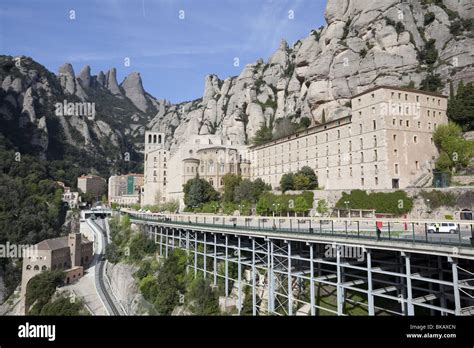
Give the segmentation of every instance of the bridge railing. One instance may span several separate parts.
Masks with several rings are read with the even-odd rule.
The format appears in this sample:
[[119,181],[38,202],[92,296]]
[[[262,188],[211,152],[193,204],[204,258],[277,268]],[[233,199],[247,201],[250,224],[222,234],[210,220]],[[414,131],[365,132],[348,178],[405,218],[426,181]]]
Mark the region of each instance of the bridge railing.
[[[371,239],[387,241],[400,241],[416,243],[470,247],[474,247],[474,238],[473,221],[458,220],[454,221],[418,220],[375,218],[359,218],[355,219],[347,218],[301,217],[224,216],[220,215],[192,214],[175,214],[143,213],[127,210],[121,210],[137,220],[165,222],[169,224],[174,224],[207,227],[211,226],[232,229],[242,229],[252,231],[267,231],[271,232],[309,234],[362,239]],[[453,224],[452,230],[447,233],[436,233],[449,227],[442,224]]]

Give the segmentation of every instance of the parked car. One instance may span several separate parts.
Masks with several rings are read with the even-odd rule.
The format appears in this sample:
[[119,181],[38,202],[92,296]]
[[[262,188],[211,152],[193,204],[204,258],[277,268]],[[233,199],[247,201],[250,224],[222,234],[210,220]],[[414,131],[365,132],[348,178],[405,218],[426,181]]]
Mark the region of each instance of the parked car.
[[457,224],[449,222],[445,222],[447,223],[430,224],[427,229],[429,233],[450,233],[454,234],[459,232],[459,228]]

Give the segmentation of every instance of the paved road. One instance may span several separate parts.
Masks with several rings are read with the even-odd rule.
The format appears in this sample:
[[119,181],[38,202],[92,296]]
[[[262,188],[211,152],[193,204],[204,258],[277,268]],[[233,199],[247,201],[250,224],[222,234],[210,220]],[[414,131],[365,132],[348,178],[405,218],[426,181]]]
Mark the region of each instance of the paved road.
[[102,300],[109,314],[118,316],[124,314],[114,297],[109,286],[105,280],[105,262],[104,257],[107,244],[107,238],[105,238],[106,230],[105,223],[102,219],[92,220],[88,219],[87,221],[96,235],[97,247],[93,262],[98,267],[95,267],[95,281],[98,293]]

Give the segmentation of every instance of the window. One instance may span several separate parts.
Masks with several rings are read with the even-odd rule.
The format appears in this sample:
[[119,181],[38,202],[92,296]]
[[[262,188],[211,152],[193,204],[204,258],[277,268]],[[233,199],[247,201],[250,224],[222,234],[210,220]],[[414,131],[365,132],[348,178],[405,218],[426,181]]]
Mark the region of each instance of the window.
[[328,142],[329,136],[328,138],[328,133],[326,133],[326,142]]
[[341,175],[341,170],[339,167],[338,172],[338,176],[340,179]]
[[394,156],[398,156],[398,150],[396,149],[394,149]]
[[362,152],[360,152],[361,163],[365,162],[364,161],[364,153]]
[[396,120],[394,117],[392,120],[392,125],[395,126],[396,124]]
[[399,165],[397,164],[395,164],[395,174],[399,174]]
[[361,186],[364,186],[365,180],[364,182],[364,178],[361,178]]
[[409,127],[410,123],[409,125],[409,120],[406,120],[406,127]]
[[415,165],[416,169],[417,170],[421,169],[419,167],[419,161],[415,161]]
[[363,127],[362,124],[359,124],[360,132],[361,135],[363,131]]
[[338,129],[337,134],[338,139],[340,139],[340,129],[339,131]]
[[403,120],[400,119],[399,121],[399,125],[402,126],[403,124]]
[[376,120],[373,120],[373,130],[376,130],[377,128],[376,124]]
[[360,138],[360,149],[363,149],[363,138]]
[[361,176],[365,175],[364,174],[364,168],[365,167],[361,166]]
[[378,177],[375,177],[375,185],[378,185]]
[[417,126],[418,124],[418,128],[421,128],[421,123],[419,120]]
[[408,94],[405,94],[405,100],[408,100]]
[[349,151],[352,151],[352,141],[349,141]]
[[417,94],[416,99],[416,101],[419,102],[419,96]]
[[374,150],[374,160],[377,161],[378,161],[378,154],[377,150]]
[[393,134],[393,141],[395,142],[397,139],[397,135],[395,134]]
[[416,135],[413,137],[414,144],[415,143],[416,144],[418,139]]
[[353,175],[353,171],[352,167],[349,168],[350,174],[351,178]]
[[378,165],[374,165],[374,170],[375,174],[378,174]]
[[375,135],[373,136],[374,142],[374,147],[377,147],[377,136]]

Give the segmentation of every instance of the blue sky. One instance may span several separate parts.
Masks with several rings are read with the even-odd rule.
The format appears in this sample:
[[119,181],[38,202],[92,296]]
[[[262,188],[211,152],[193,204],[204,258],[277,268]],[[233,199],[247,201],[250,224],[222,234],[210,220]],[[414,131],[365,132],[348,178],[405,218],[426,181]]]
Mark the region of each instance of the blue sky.
[[[53,72],[57,72],[59,66],[65,62],[72,63],[77,74],[84,65],[91,65],[92,75],[116,66],[119,84],[131,71],[140,71],[145,90],[157,98],[162,98],[176,102],[202,97],[205,74],[214,73],[223,79],[229,76],[238,75],[245,65],[254,62],[261,57],[266,61],[278,47],[281,39],[286,39],[289,44],[307,36],[311,30],[324,24],[325,0],[28,0],[0,0],[0,54],[30,56]],[[239,57],[240,67],[234,67],[234,57]],[[130,67],[123,65],[126,57],[130,58]],[[75,11],[75,20],[70,19],[70,10]],[[293,11],[294,18],[289,20],[289,11]],[[184,10],[184,19],[180,19],[180,13]]]

